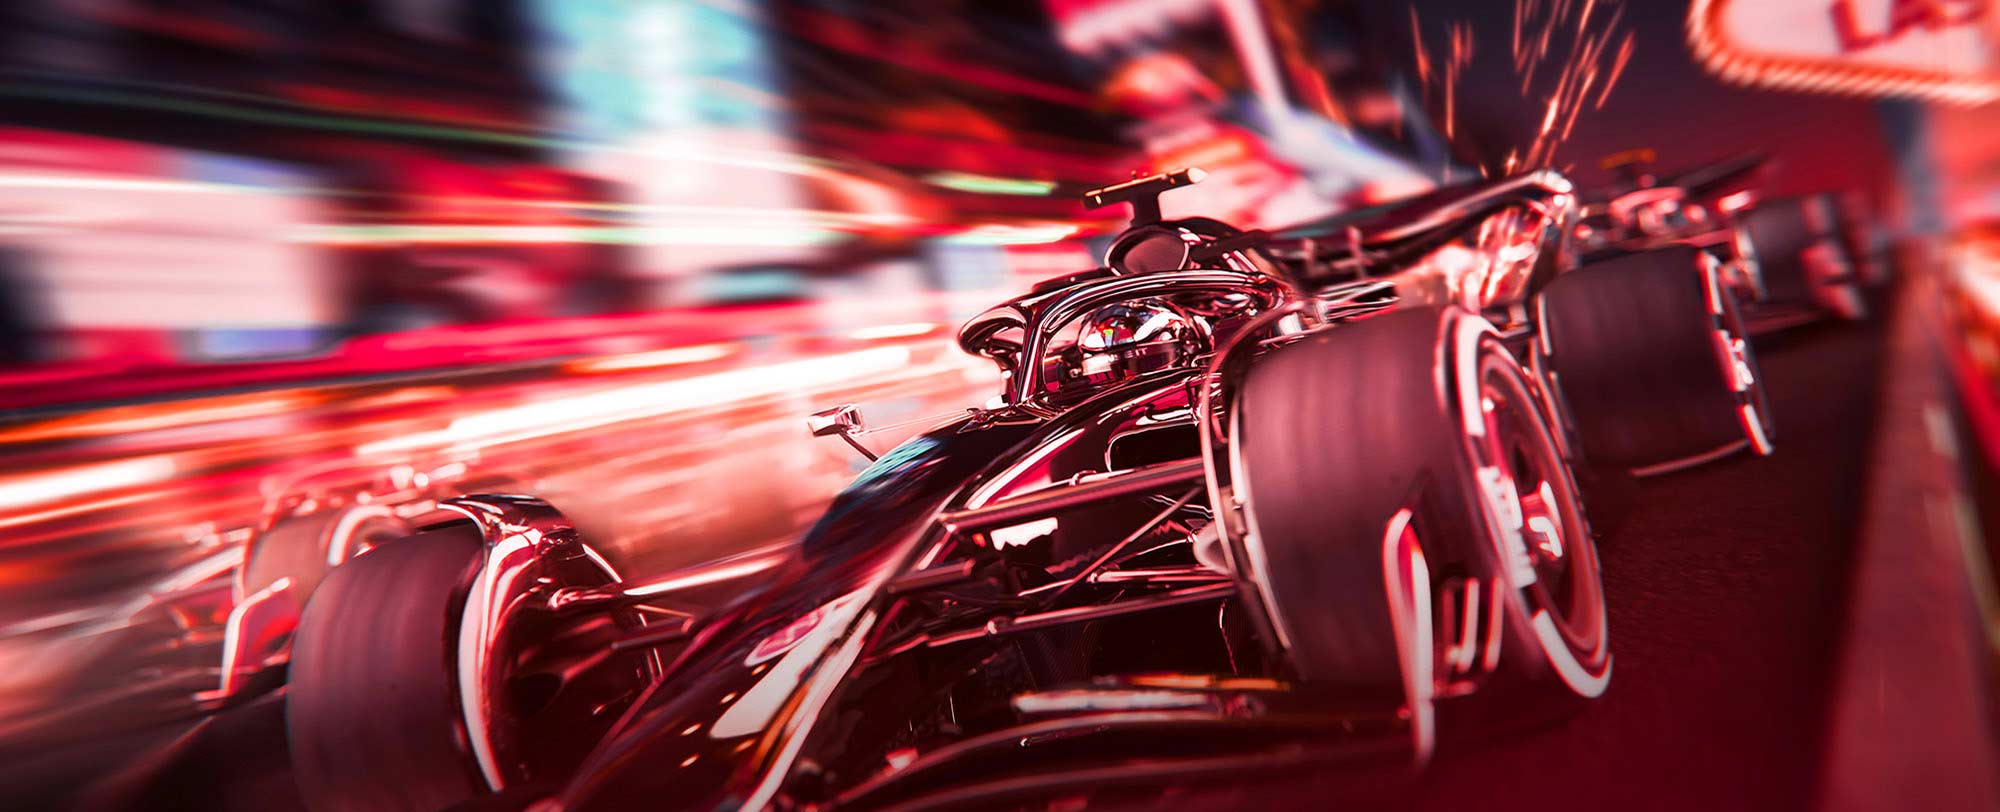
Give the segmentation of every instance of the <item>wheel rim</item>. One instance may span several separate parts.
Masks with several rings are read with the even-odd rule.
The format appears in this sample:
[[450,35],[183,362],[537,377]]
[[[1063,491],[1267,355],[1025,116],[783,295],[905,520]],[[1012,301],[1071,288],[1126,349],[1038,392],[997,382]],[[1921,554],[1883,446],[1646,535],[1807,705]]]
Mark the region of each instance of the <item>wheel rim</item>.
[[1712,324],[1711,337],[1723,377],[1735,400],[1736,416],[1751,451],[1760,456],[1769,455],[1774,449],[1774,432],[1760,370],[1757,365],[1736,297],[1720,280],[1717,268],[1713,262],[1704,264],[1704,281]]
[[1596,551],[1571,478],[1521,371],[1502,350],[1494,348],[1482,353],[1478,379],[1483,433],[1474,439],[1479,484],[1498,535],[1508,576],[1525,599],[1532,623],[1547,623],[1559,637],[1562,651],[1549,650],[1550,657],[1565,657],[1586,668],[1602,661],[1606,646],[1606,619]]

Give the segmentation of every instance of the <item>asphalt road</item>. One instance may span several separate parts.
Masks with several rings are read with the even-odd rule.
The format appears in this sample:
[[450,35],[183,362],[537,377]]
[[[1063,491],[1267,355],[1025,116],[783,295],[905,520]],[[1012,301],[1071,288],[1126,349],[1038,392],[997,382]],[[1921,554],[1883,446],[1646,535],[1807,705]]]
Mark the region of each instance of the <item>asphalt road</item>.
[[1610,505],[1600,546],[1616,660],[1608,693],[1566,723],[1500,746],[1441,753],[1419,795],[1419,808],[1662,810],[1781,810],[1813,807],[1865,484],[1882,347],[1880,326],[1817,325],[1760,342],[1762,369],[1774,396],[1780,450],[1768,458],[1742,458],[1638,483],[1625,505]]
[[1433,810],[1787,810],[1820,808],[1823,757],[1865,490],[1884,352],[1882,324],[1814,324],[1758,339],[1759,361],[1774,398],[1779,450],[1768,458],[1739,457],[1642,481],[1613,482],[1591,494],[1613,636],[1614,674],[1607,694],[1567,715],[1521,729],[1446,738],[1421,776],[1333,772],[1264,781],[1181,788],[1126,799],[1136,808],[1169,805],[1176,810],[1374,808]]
[[[1182,787],[1136,799],[1149,806],[1168,800],[1178,809],[1323,808],[1339,783],[1381,782],[1394,806],[1423,809],[1778,810],[1814,807],[1866,473],[1883,347],[1880,325],[1817,325],[1759,339],[1763,371],[1773,391],[1780,451],[1767,459],[1739,458],[1638,483],[1614,483],[1593,494],[1617,660],[1608,694],[1574,714],[1545,726],[1472,740],[1448,740],[1421,778],[1319,774],[1230,785]],[[64,748],[12,754],[0,764],[1,805],[18,808],[280,810],[297,807],[285,766],[282,708],[269,699],[197,725],[170,725]]]

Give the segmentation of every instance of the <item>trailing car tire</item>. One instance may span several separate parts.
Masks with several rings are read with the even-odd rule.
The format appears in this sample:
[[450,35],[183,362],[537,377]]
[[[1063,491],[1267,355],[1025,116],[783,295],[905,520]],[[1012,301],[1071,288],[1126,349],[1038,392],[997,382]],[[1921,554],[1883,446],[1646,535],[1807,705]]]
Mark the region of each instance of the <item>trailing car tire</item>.
[[1801,200],[1779,200],[1766,202],[1738,215],[1741,229],[1756,252],[1767,298],[1775,302],[1802,302],[1810,299],[1810,286],[1803,257],[1806,249],[1817,239]]
[[1803,305],[1851,319],[1866,318],[1866,305],[1860,294],[1859,258],[1852,255],[1833,196],[1817,195],[1808,197],[1771,201],[1757,206],[1738,216],[1740,225],[1756,253],[1766,293],[1765,300],[1773,304]]
[[1840,318],[1852,321],[1865,320],[1870,316],[1864,292],[1869,275],[1865,266],[1869,258],[1842,207],[1839,194],[1823,192],[1808,197],[1805,207],[1820,238],[1808,250],[1806,256],[1813,283],[1814,304]]
[[[1514,485],[1509,478],[1482,483],[1491,459],[1468,427],[1490,415],[1481,401],[1487,374],[1512,383],[1513,403],[1533,428],[1526,437],[1556,483],[1576,550],[1587,551],[1576,577],[1588,580],[1589,595],[1602,597],[1588,527],[1533,382],[1482,319],[1453,310],[1415,309],[1345,324],[1274,350],[1250,368],[1232,410],[1231,480],[1244,510],[1247,551],[1301,680],[1372,698],[1395,693],[1425,726],[1440,662],[1495,649],[1482,639],[1534,642],[1528,624],[1532,584],[1504,564],[1526,554],[1518,529],[1508,530],[1488,497]],[[1454,650],[1437,641],[1433,582],[1446,571],[1507,590],[1485,592],[1481,644]],[[1572,660],[1600,679],[1609,673],[1599,604],[1590,618],[1598,635],[1585,654],[1550,649],[1528,670],[1547,675],[1554,660]],[[1460,661],[1455,668],[1465,676],[1494,667],[1490,654],[1482,662]]]
[[1558,277],[1535,301],[1540,359],[1546,383],[1567,407],[1585,458],[1593,464],[1620,467],[1642,474],[1664,471],[1747,447],[1760,454],[1769,453],[1774,433],[1762,383],[1732,291],[1719,279],[1715,258],[1691,246],[1671,246],[1596,262]]
[[313,812],[380,810],[434,811],[480,796],[487,790],[462,743],[455,659],[459,620],[466,592],[484,562],[485,542],[470,523],[455,523],[383,545],[334,569],[307,605],[293,641],[286,715],[291,754],[299,787]]

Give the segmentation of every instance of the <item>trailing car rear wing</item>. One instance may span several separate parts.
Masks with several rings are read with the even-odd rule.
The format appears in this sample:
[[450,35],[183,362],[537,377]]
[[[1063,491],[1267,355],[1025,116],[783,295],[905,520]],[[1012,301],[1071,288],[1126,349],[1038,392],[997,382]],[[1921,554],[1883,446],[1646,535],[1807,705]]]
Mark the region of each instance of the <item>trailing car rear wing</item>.
[[1722,193],[1750,183],[1770,164],[1769,156],[1761,153],[1754,153],[1736,157],[1688,170],[1662,179],[1659,184],[1677,186],[1685,189],[1690,197],[1706,197]]

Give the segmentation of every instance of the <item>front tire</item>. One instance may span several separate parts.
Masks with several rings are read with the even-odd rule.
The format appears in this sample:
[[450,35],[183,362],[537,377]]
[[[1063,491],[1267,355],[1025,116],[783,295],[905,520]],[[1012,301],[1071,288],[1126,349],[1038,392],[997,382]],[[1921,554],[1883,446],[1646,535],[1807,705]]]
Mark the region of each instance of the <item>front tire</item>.
[[[1232,411],[1231,481],[1244,508],[1246,550],[1266,604],[1300,679],[1352,695],[1395,698],[1409,711],[1420,752],[1429,748],[1433,697],[1470,685],[1497,668],[1502,638],[1540,642],[1526,622],[1548,603],[1536,594],[1535,571],[1523,531],[1537,517],[1560,523],[1549,529],[1580,564],[1564,572],[1582,587],[1579,644],[1541,651],[1514,648],[1527,662],[1519,671],[1554,678],[1560,660],[1583,668],[1595,683],[1573,693],[1588,697],[1600,691],[1610,668],[1594,549],[1579,501],[1531,380],[1482,319],[1453,310],[1420,309],[1396,312],[1340,326],[1275,350],[1249,370]],[[1520,451],[1535,458],[1542,478],[1530,483],[1513,478],[1525,468],[1500,459]],[[1531,493],[1540,510],[1523,510],[1522,496]]]

